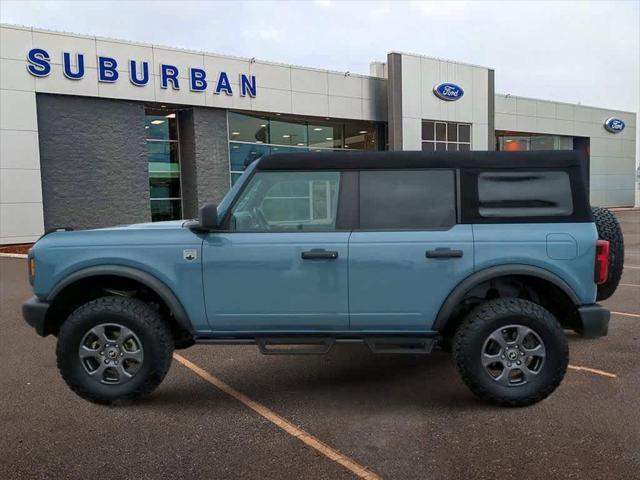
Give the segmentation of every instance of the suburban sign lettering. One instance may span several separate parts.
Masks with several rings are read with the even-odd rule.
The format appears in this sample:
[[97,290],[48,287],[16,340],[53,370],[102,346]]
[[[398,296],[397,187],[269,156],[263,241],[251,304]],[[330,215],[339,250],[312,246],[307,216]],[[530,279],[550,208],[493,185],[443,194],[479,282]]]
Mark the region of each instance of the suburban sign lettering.
[[623,120],[613,117],[611,117],[604,121],[604,128],[608,131],[612,133],[619,133],[623,131],[625,127],[625,123]]
[[455,84],[451,83],[441,83],[434,86],[433,89],[434,94],[439,98],[446,101],[455,101],[460,99],[464,94],[464,90],[459,86]]
[[[47,77],[52,71],[51,59],[49,54],[45,49],[33,48],[27,53],[27,71],[32,75],[38,77]],[[85,74],[85,54],[79,53],[73,55],[69,52],[63,52],[62,69],[65,78],[76,81],[83,79]],[[104,56],[97,56],[97,73],[98,81],[104,83],[113,83],[118,81],[120,76],[119,66],[116,59]],[[149,84],[150,75],[149,70],[149,62],[143,61],[129,60],[129,82],[138,87],[144,87]],[[182,81],[179,77],[180,72],[177,66],[167,64],[159,64],[160,87],[164,89],[180,90]],[[210,84],[205,70],[198,68],[189,68],[188,76],[189,90],[196,92],[203,92],[207,90]],[[254,75],[240,74],[238,80],[240,96],[256,97],[257,91],[256,77]],[[220,71],[216,80],[211,80],[214,94],[234,95],[233,87],[230,79],[226,72]]]

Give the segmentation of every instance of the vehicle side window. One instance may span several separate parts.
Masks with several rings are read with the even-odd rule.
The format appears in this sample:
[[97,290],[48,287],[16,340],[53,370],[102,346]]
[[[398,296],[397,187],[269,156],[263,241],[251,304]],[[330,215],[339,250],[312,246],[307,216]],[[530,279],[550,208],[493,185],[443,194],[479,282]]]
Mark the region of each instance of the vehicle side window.
[[365,230],[370,229],[432,229],[450,227],[456,223],[455,179],[453,170],[435,170],[408,170],[394,171],[390,170],[364,171],[360,172],[360,228]]
[[563,171],[518,171],[516,172],[483,172],[478,175],[478,183],[479,214],[483,217],[530,217],[553,216],[570,216],[573,212],[573,201],[569,175]]
[[230,230],[250,232],[289,231],[331,231],[335,229],[340,178],[340,172],[311,171],[307,172],[262,171],[255,174],[232,210],[230,226]]

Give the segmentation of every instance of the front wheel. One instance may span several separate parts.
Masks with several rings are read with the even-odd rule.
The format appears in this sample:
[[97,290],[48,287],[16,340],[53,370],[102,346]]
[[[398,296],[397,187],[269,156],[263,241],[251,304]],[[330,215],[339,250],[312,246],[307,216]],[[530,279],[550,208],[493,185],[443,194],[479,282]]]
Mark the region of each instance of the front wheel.
[[119,296],[110,296],[92,300],[78,307],[63,324],[59,333],[57,347],[57,363],[63,378],[72,390],[82,398],[98,403],[111,404],[136,399],[153,391],[162,381],[170,367],[173,349],[173,343],[170,330],[157,311],[141,300]]
[[471,312],[458,328],[454,338],[453,354],[463,381],[474,394],[487,402],[503,406],[524,406],[533,404],[545,398],[555,390],[565,375],[568,363],[568,343],[562,328],[552,314],[540,306],[527,300],[508,298],[485,302]]

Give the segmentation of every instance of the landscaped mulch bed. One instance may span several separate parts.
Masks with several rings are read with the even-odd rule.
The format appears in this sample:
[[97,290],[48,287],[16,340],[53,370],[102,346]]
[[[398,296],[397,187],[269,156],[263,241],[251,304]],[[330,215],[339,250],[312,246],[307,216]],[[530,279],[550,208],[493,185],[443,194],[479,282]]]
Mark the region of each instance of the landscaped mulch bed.
[[8,245],[0,246],[0,253],[21,254],[26,254],[33,244],[29,243],[30,244],[22,244]]

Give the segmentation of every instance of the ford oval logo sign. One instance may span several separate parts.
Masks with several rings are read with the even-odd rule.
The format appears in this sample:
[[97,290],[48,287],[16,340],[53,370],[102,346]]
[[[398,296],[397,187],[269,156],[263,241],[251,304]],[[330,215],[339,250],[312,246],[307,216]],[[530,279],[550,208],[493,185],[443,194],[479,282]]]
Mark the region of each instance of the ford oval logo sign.
[[623,120],[614,117],[610,117],[605,121],[604,126],[606,130],[612,133],[619,133],[623,131],[625,127],[625,124]]
[[441,83],[434,86],[433,91],[436,96],[441,99],[447,101],[455,101],[460,99],[464,94],[464,90],[459,86],[455,84],[451,83]]

